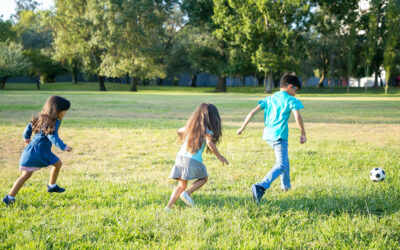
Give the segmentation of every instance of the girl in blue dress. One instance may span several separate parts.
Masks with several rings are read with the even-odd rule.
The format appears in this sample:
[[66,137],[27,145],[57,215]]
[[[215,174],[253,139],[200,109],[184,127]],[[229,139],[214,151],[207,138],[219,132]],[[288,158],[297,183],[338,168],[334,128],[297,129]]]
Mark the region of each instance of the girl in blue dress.
[[[27,180],[32,176],[33,172],[42,168],[53,165],[51,170],[49,184],[46,191],[51,192],[61,193],[65,191],[65,189],[58,186],[56,182],[62,163],[58,157],[50,151],[53,144],[62,151],[70,151],[73,149],[62,142],[58,135],[58,131],[63,118],[70,107],[70,102],[65,98],[57,96],[51,96],[44,105],[42,110],[37,117],[33,117],[23,132],[23,138],[27,146],[21,154],[20,163],[20,170],[22,171],[22,175],[17,179],[9,193],[2,201],[7,205],[13,204],[15,200],[15,196]],[[33,131],[35,134],[32,140],[30,139]]]
[[[207,151],[214,153],[223,164],[228,164],[228,161],[221,155],[216,147],[216,145],[222,135],[221,126],[221,120],[217,109],[213,104],[202,103],[194,112],[188,121],[186,127],[181,128],[176,132],[181,140],[186,139],[185,140],[176,158],[175,164],[171,170],[169,177],[178,181],[178,185],[173,191],[169,202],[165,208],[166,212],[170,210],[179,197],[187,206],[194,207],[194,202],[190,195],[204,185],[208,179],[208,174],[206,168],[202,162],[202,154],[207,144]],[[189,180],[196,180],[187,190],[186,188]]]

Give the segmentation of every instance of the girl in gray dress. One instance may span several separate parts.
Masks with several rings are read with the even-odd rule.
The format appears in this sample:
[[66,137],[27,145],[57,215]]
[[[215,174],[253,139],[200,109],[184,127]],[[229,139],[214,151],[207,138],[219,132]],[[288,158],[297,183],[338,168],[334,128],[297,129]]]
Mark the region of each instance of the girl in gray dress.
[[[178,181],[178,185],[173,191],[169,202],[165,209],[167,212],[173,206],[179,197],[186,204],[191,207],[194,207],[194,202],[190,195],[204,185],[208,181],[208,176],[206,168],[202,161],[202,154],[207,144],[207,151],[214,153],[223,164],[228,164],[228,161],[221,155],[216,147],[217,144],[222,135],[221,126],[221,120],[217,109],[214,105],[206,103],[202,103],[194,112],[188,121],[185,127],[179,129],[177,133],[180,139],[184,142],[180,150],[177,155],[175,164],[171,170],[169,177]],[[186,188],[189,180],[196,180],[187,190]]]

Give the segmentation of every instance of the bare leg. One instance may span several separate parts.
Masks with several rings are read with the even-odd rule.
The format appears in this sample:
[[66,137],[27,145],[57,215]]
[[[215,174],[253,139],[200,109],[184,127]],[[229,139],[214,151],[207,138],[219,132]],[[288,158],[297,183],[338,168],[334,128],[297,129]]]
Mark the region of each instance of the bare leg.
[[179,179],[178,181],[178,185],[173,191],[169,202],[167,206],[167,207],[171,208],[175,203],[179,197],[182,192],[185,191],[185,190],[187,186],[187,181],[185,180]]
[[14,184],[8,195],[15,197],[18,192],[27,180],[32,176],[33,172],[24,171],[23,170],[21,175]]
[[195,181],[186,191],[186,192],[189,196],[194,192],[200,188],[208,181],[208,177],[204,177],[206,178],[202,178]]
[[63,162],[59,161],[54,164],[53,165],[52,169],[51,170],[49,182],[49,185],[55,184],[57,180],[58,175],[62,165],[62,163]]

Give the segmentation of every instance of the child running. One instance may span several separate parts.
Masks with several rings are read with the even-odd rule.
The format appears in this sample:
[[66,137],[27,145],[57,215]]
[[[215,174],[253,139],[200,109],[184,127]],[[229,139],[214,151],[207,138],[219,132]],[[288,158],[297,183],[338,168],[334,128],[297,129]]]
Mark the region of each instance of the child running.
[[[165,208],[165,210],[169,212],[171,207],[173,206],[179,197],[187,206],[194,207],[194,202],[190,195],[204,185],[208,181],[208,176],[206,168],[202,161],[202,154],[206,145],[208,146],[206,151],[214,153],[223,164],[229,164],[227,160],[220,154],[216,146],[222,136],[221,125],[221,120],[217,109],[213,104],[202,103],[194,112],[188,121],[186,127],[180,128],[177,132],[180,140],[184,142],[176,158],[175,164],[171,170],[169,177],[178,181],[178,185],[173,191],[169,202]],[[193,180],[198,179],[189,187],[186,191],[188,180]]]
[[295,75],[285,74],[280,81],[280,91],[259,101],[257,107],[252,110],[247,116],[241,128],[236,131],[239,136],[243,131],[253,116],[260,110],[264,110],[264,122],[265,126],[263,135],[263,139],[274,149],[275,153],[276,161],[274,166],[268,173],[261,182],[252,185],[251,189],[252,191],[254,201],[258,204],[265,192],[276,178],[281,174],[281,188],[286,191],[291,188],[290,181],[289,163],[288,152],[288,122],[291,112],[293,112],[296,122],[301,131],[300,140],[301,145],[306,142],[306,135],[302,119],[299,110],[304,108],[302,104],[295,96],[297,91],[301,89],[301,84],[299,80]]
[[[58,186],[56,182],[62,163],[58,157],[51,152],[52,143],[61,150],[66,151],[71,151],[72,148],[64,144],[57,134],[62,120],[70,106],[70,102],[66,99],[58,96],[51,96],[44,105],[42,110],[37,117],[33,117],[30,123],[28,124],[23,133],[23,138],[27,146],[22,153],[20,160],[20,170],[22,171],[22,175],[17,179],[8,195],[2,201],[7,205],[13,204],[15,201],[15,196],[27,180],[32,176],[33,172],[42,168],[53,165],[51,170],[49,184],[47,187],[47,192],[52,193],[61,193],[65,191],[65,189]],[[36,133],[31,142],[32,132]]]

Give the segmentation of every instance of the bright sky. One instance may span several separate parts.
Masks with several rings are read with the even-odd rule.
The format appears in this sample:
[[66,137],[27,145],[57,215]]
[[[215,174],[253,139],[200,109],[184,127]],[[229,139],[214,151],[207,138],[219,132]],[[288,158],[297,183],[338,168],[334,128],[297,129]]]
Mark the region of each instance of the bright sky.
[[[5,20],[9,19],[11,15],[15,13],[15,7],[16,9],[15,1],[13,0],[0,0],[0,17],[1,15],[3,16],[2,19]],[[54,6],[54,4],[53,0],[35,0],[39,3],[40,3],[39,9],[48,9],[53,6]]]

